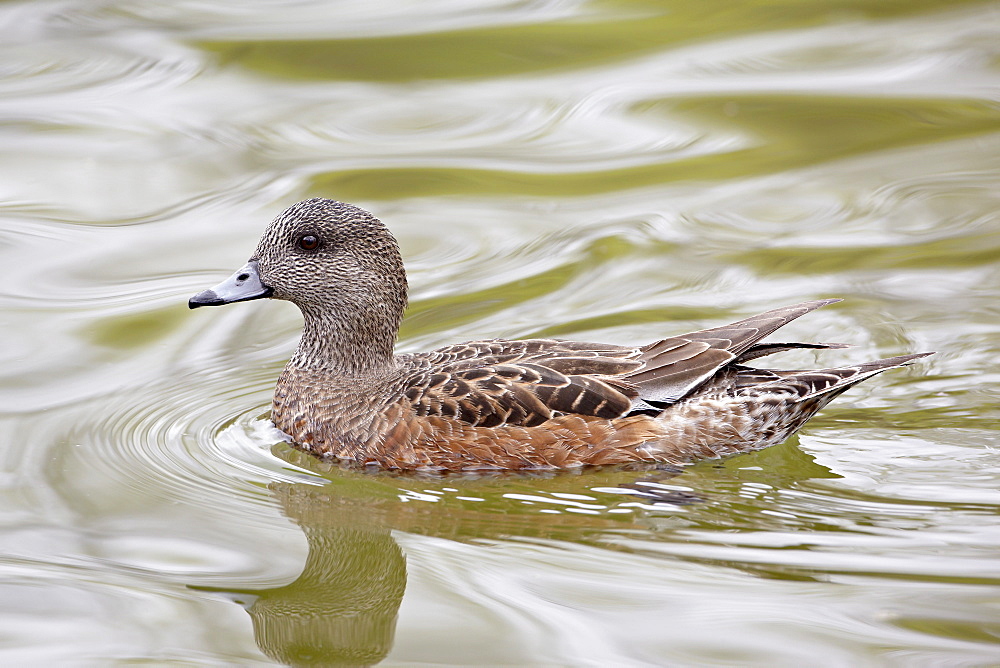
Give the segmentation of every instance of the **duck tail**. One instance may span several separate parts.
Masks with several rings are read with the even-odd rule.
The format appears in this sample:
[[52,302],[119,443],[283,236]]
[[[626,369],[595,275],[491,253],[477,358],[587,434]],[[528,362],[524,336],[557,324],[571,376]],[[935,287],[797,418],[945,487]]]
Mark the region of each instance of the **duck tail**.
[[784,378],[778,382],[786,386],[794,386],[800,394],[798,400],[803,401],[828,394],[830,399],[853,386],[884,371],[905,366],[918,359],[934,354],[933,352],[923,352],[880,359],[843,367],[797,372]]

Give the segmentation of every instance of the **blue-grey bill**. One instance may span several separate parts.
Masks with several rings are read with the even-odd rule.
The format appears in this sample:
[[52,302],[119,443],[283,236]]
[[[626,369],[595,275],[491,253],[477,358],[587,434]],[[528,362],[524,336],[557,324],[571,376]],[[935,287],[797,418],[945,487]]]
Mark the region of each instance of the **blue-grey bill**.
[[224,281],[213,287],[198,293],[189,299],[189,308],[193,309],[203,306],[217,306],[237,302],[269,297],[273,292],[272,288],[264,285],[260,277],[258,264],[257,260],[252,260]]

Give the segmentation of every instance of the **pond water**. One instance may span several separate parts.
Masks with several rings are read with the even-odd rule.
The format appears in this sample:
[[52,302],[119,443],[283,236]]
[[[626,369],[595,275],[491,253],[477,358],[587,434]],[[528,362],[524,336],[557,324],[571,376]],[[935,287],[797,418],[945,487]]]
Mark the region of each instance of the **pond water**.
[[[0,359],[0,661],[6,665],[225,664],[856,666],[997,665],[1000,658],[1000,2],[924,1],[387,0],[380,2],[157,0],[40,0],[0,3]],[[267,301],[189,312],[185,300],[243,264],[268,220],[295,200],[318,195],[354,202],[378,214],[398,236],[410,275],[411,301],[399,349],[418,350],[474,338],[548,336],[633,344],[718,324],[809,298],[846,298],[787,327],[790,339],[851,342],[854,348],[781,358],[790,368],[936,350],[935,356],[868,381],[834,402],[791,441],[762,452],[694,465],[668,480],[620,470],[483,477],[412,477],[342,471],[289,448],[267,422],[272,384],[295,345],[302,320],[291,305]]]

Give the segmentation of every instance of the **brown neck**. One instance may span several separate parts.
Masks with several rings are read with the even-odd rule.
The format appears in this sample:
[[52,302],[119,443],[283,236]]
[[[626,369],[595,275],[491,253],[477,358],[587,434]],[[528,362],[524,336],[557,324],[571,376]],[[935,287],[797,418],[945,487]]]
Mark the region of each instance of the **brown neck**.
[[374,374],[394,366],[394,346],[401,315],[386,314],[358,314],[354,317],[348,317],[342,312],[333,314],[326,310],[315,310],[303,308],[304,322],[303,331],[297,350],[289,362],[289,366],[326,371],[345,376],[362,376]]

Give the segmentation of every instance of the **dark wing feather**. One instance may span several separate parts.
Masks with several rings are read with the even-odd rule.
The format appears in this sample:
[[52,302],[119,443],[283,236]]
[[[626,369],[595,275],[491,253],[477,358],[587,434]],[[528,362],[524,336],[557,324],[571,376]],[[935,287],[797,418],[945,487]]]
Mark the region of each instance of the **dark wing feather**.
[[637,349],[606,344],[537,339],[517,341],[494,340],[464,343],[409,357],[424,362],[420,371],[409,378],[406,394],[419,417],[432,415],[456,418],[475,426],[493,427],[502,425],[535,426],[557,415],[569,413],[612,419],[628,414],[637,395],[635,388],[629,383],[616,378],[641,366]]
[[735,363],[741,364],[751,360],[770,355],[795,349],[842,349],[850,347],[850,344],[834,343],[759,343],[754,345],[741,354],[736,358]]
[[627,380],[637,386],[642,399],[657,405],[674,403],[712,377],[724,366],[751,350],[757,342],[789,322],[817,308],[841,300],[832,299],[806,302],[765,312],[725,326],[698,331],[652,343],[640,349],[640,359],[646,364],[636,372],[624,374]]

